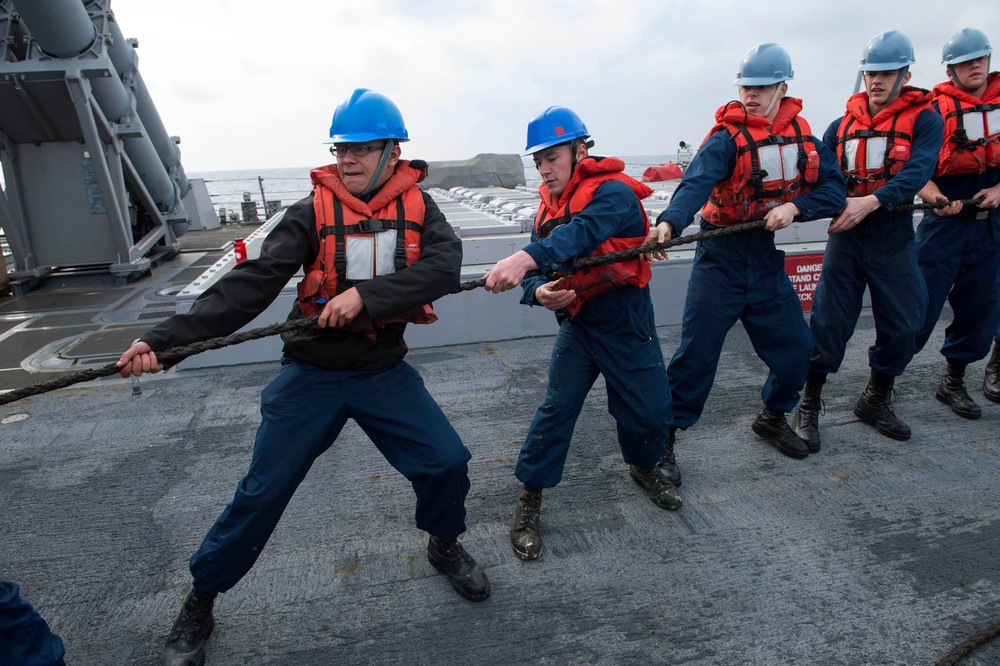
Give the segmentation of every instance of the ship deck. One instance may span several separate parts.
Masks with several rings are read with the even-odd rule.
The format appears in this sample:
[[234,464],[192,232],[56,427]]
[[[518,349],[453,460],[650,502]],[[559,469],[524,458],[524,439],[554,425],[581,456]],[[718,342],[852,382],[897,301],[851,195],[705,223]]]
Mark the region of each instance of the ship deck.
[[[1000,406],[981,398],[982,361],[969,367],[968,382],[984,413],[979,421],[961,420],[932,397],[944,365],[938,351],[949,314],[897,384],[896,412],[914,428],[911,442],[884,439],[854,417],[851,409],[867,378],[867,346],[875,339],[871,312],[865,308],[842,369],[826,385],[822,451],[801,461],[784,457],[749,431],[766,371],[739,325],[730,332],[703,420],[677,438],[686,505],[676,513],[659,510],[629,478],[620,456],[602,382],[594,387],[578,423],[563,482],[545,494],[541,520],[546,549],[538,562],[521,562],[510,549],[507,532],[519,485],[512,474],[520,443],[545,391],[551,336],[413,350],[409,357],[471,451],[466,548],[485,566],[494,587],[490,600],[476,604],[461,599],[425,559],[426,536],[413,526],[413,493],[353,423],[313,466],[252,572],[216,603],[217,626],[208,647],[209,664],[841,664],[930,664],[972,633],[1000,620],[1000,441]],[[249,462],[261,389],[277,371],[277,361],[179,370],[142,378],[140,396],[116,376],[0,406],[0,577],[13,580],[65,641],[68,664],[154,664],[189,584],[187,560],[228,500]],[[186,235],[188,243],[204,242],[124,290],[97,276],[55,279],[23,297],[0,299],[0,387],[12,389],[69,370],[37,366],[45,359],[75,331],[102,329],[76,356],[101,363],[156,321],[173,313],[172,294],[218,256],[207,236]],[[1000,643],[981,646],[964,664],[1000,664]],[[678,347],[679,325],[658,327],[666,358]]]

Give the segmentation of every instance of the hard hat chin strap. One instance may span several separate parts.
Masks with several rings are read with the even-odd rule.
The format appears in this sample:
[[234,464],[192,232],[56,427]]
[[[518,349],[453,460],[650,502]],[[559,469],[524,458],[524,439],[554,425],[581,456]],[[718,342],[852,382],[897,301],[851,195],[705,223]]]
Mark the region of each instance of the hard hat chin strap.
[[779,91],[782,83],[778,83],[773,94],[768,106],[765,110],[763,114],[764,118],[768,117],[775,104],[780,98]]
[[900,69],[895,82],[887,97],[887,103],[892,100],[894,95],[900,88],[902,84],[903,79],[908,71],[909,66]]
[[382,152],[382,155],[370,181],[363,192],[358,196],[364,197],[374,190],[387,163],[390,155],[395,145],[395,139],[388,139],[386,144]]

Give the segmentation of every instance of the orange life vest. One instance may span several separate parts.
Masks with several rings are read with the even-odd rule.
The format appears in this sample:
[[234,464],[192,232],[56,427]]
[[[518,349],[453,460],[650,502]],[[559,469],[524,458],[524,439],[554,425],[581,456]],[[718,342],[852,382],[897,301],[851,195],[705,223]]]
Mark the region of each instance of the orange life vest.
[[908,86],[902,88],[901,95],[872,117],[869,111],[869,97],[867,92],[857,93],[848,99],[845,114],[838,129],[836,151],[838,162],[845,177],[848,197],[858,197],[872,194],[903,168],[906,161],[910,158],[916,120],[919,113],[930,108],[931,94],[925,90]]
[[750,114],[740,102],[730,102],[716,111],[716,124],[706,138],[723,129],[732,137],[738,151],[732,177],[716,184],[701,211],[702,218],[714,226],[730,226],[764,218],[769,210],[811,191],[819,179],[819,158],[810,127],[804,118],[797,117],[803,105],[798,98],[782,98],[774,123],[763,116]]
[[[316,261],[305,268],[305,276],[298,285],[298,305],[306,317],[321,313],[325,302],[362,281],[393,273],[413,264],[419,259],[425,210],[422,194],[417,184],[427,172],[415,167],[408,161],[400,160],[394,173],[369,202],[365,203],[351,194],[341,180],[335,164],[312,170],[313,200],[320,247]],[[365,311],[345,328],[369,333],[389,323],[409,323],[428,324],[438,320],[431,306],[427,304],[406,312],[370,320]]]
[[935,106],[945,120],[944,140],[935,175],[982,173],[986,168],[1000,168],[1000,72],[991,72],[988,77],[987,86],[982,98],[978,98],[961,89],[951,81],[939,84],[933,89]]
[[[615,180],[628,184],[640,201],[652,194],[652,189],[623,173],[625,165],[621,159],[612,157],[586,157],[577,164],[572,177],[558,199],[554,200],[544,183],[540,186],[541,204],[535,220],[536,237],[545,238],[557,227],[571,221],[572,217],[582,211],[593,197],[597,188],[604,182]],[[567,276],[562,283],[562,288],[576,291],[576,298],[564,309],[571,317],[575,316],[586,301],[628,284],[641,288],[649,282],[651,275],[649,262],[639,257],[631,260],[593,267]],[[640,206],[644,225],[643,235],[638,237],[612,237],[602,242],[589,256],[596,256],[641,246],[649,231],[650,226],[646,211]]]

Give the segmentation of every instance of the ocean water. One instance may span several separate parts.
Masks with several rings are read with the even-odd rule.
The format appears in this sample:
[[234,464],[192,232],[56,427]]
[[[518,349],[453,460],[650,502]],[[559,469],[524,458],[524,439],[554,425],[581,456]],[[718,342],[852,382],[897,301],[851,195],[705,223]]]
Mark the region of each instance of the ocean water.
[[264,211],[263,201],[281,201],[283,206],[287,206],[308,195],[312,189],[309,173],[312,167],[298,167],[294,168],[192,172],[187,174],[189,178],[203,178],[215,209],[239,210],[246,194],[258,204],[259,210]]
[[[188,173],[189,178],[204,178],[215,209],[239,210],[246,194],[263,209],[262,200],[281,201],[282,205],[287,206],[308,195],[312,188],[309,176],[310,167],[294,168],[197,172]],[[676,160],[676,155],[663,154],[659,155],[622,156],[626,164],[625,173],[639,179],[647,167]],[[536,188],[541,182],[529,156],[523,160],[526,185]]]

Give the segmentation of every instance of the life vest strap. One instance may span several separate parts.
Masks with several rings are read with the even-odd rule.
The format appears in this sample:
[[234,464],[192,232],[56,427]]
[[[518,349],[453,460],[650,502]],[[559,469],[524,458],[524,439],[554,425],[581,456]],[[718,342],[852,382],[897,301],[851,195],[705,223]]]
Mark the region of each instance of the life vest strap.
[[[392,230],[401,230],[422,231],[421,225],[411,221],[405,220],[401,221],[395,220],[387,220],[375,218],[361,220],[358,224],[346,225],[342,227],[344,234],[351,235],[362,233],[377,233]],[[327,226],[320,233],[321,238],[339,233],[335,227]]]
[[558,217],[545,220],[545,216],[549,213],[546,209],[543,209],[542,217],[536,229],[536,236],[539,238],[544,238],[548,236],[554,228],[567,223],[571,221],[572,217],[570,210],[569,202],[567,201],[564,211],[564,214]]

